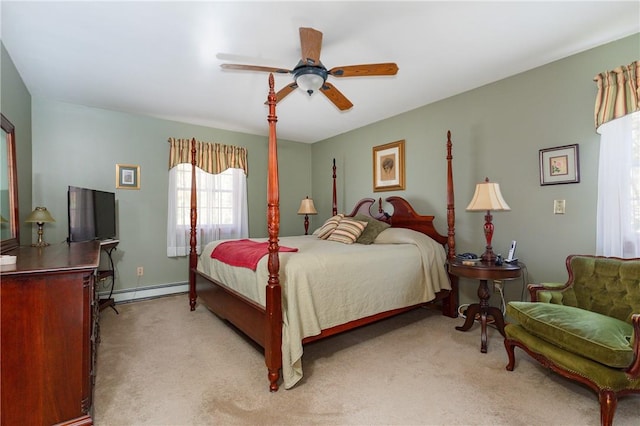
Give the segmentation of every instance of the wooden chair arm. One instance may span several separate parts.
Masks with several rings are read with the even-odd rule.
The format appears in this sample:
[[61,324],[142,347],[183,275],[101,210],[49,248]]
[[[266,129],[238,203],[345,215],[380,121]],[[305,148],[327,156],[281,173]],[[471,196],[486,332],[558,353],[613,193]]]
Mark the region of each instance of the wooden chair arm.
[[632,316],[633,334],[633,351],[635,356],[633,361],[631,365],[626,371],[627,375],[634,379],[640,377],[640,314],[635,314]]
[[538,292],[543,291],[550,291],[561,292],[565,290],[570,287],[570,283],[569,282],[565,283],[536,283],[528,284],[527,288],[529,292],[530,296],[530,300],[533,302],[538,302]]

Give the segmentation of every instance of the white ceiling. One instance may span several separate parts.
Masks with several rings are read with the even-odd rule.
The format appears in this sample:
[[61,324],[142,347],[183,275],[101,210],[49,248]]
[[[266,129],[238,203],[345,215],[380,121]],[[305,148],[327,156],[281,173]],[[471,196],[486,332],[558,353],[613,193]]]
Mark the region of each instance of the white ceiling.
[[[321,60],[327,68],[365,63],[396,62],[400,70],[395,77],[328,78],[355,106],[343,113],[319,92],[311,97],[298,90],[278,104],[278,138],[312,143],[539,66],[640,31],[640,1],[498,2],[415,2],[269,1],[197,2],[133,1],[18,2],[1,0],[1,38],[32,96],[260,135],[269,134],[266,118],[267,72],[221,71],[221,63],[240,63],[293,69],[300,57],[299,27],[311,27],[324,32]],[[276,74],[276,91],[292,81],[292,76]]]

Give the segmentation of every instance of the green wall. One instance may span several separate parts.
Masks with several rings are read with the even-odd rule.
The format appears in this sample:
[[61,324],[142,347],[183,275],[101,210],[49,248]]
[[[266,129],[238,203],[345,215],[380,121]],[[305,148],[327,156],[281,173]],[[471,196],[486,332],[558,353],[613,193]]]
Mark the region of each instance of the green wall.
[[32,153],[31,96],[6,49],[0,42],[0,108],[5,117],[15,126],[16,151],[18,190],[18,198],[20,222],[20,236],[21,244],[31,244],[32,228],[31,224],[27,224],[23,221],[32,210],[31,194],[32,176]]
[[[446,233],[446,132],[451,129],[453,143],[457,252],[483,252],[485,244],[483,230],[484,214],[465,211],[477,183],[488,177],[499,184],[511,211],[494,213],[494,251],[505,255],[512,239],[518,241],[517,255],[527,266],[529,282],[566,281],[565,257],[573,253],[593,254],[595,250],[595,232],[599,138],[594,129],[594,105],[596,90],[593,78],[597,73],[640,59],[640,33],[570,57],[317,143],[312,146],[313,169],[312,178],[316,204],[320,211],[329,211],[331,199],[323,193],[325,171],[332,158],[337,159],[339,182],[339,210],[349,210],[359,198],[398,195],[408,199],[420,214],[435,214],[440,233]],[[372,147],[402,139],[406,140],[406,191],[374,193],[372,189]],[[539,186],[539,149],[579,143],[580,183],[546,186]],[[463,280],[461,284],[461,301],[476,300],[477,283]],[[508,299],[520,299],[522,282],[508,282],[505,288]],[[566,215],[553,215],[553,202],[557,199],[566,199]]]
[[[119,246],[114,253],[116,268],[116,290],[187,282],[187,258],[167,258],[166,249],[168,138],[196,138],[200,140],[247,147],[249,166],[248,182],[249,226],[251,237],[267,237],[266,214],[267,138],[89,107],[55,101],[33,96],[33,205],[46,205],[56,220],[53,224],[45,224],[45,239],[52,244],[64,243],[67,236],[67,187],[71,185],[115,192],[117,201]],[[300,234],[303,227],[301,218],[296,213],[301,199],[311,193],[311,149],[310,145],[280,140],[279,146],[281,235]],[[115,164],[140,165],[141,190],[115,190]],[[144,275],[138,278],[135,271],[138,266],[144,267]]]
[[[457,252],[470,251],[481,253],[484,249],[483,214],[464,211],[477,183],[486,177],[500,183],[503,195],[513,210],[494,213],[495,233],[493,243],[494,251],[505,253],[512,238],[518,241],[518,257],[526,264],[529,282],[565,280],[564,258],[571,253],[594,253],[599,139],[593,128],[593,110],[596,87],[592,80],[596,73],[639,59],[640,34],[638,34],[311,145],[280,140],[281,235],[301,234],[303,219],[295,214],[301,199],[308,195],[313,197],[320,214],[311,218],[311,230],[323,222],[331,210],[331,161],[335,157],[338,168],[338,209],[348,211],[359,198],[398,195],[408,199],[421,214],[435,214],[439,230],[446,233],[445,146],[447,129],[453,133]],[[67,235],[66,189],[69,184],[117,192],[120,245],[115,253],[117,269],[116,290],[186,282],[187,260],[166,258],[167,137],[183,137],[246,146],[249,150],[249,220],[251,237],[265,237],[267,139],[262,137],[59,102],[35,96],[32,100],[3,46],[2,51],[2,107],[17,127],[21,217],[25,217],[34,205],[46,205],[58,222],[46,225],[45,238],[52,243],[62,243]],[[406,140],[407,184],[405,191],[374,193],[372,189],[372,147],[401,139]],[[564,185],[539,186],[539,149],[579,143],[581,183]],[[115,190],[115,164],[141,165],[141,190]],[[464,303],[476,299],[477,282],[462,280],[461,298]],[[522,288],[520,281],[506,284],[507,299],[519,299]],[[566,199],[566,215],[553,215],[554,199]],[[135,267],[144,266],[146,275],[138,279]]]

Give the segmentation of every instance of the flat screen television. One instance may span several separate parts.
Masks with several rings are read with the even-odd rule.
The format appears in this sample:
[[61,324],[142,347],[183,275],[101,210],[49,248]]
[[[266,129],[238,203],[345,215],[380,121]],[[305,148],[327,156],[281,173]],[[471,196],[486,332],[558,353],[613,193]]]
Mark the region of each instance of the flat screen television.
[[72,186],[68,187],[68,242],[77,242],[93,240],[101,240],[116,238],[116,209],[115,194],[116,193]]

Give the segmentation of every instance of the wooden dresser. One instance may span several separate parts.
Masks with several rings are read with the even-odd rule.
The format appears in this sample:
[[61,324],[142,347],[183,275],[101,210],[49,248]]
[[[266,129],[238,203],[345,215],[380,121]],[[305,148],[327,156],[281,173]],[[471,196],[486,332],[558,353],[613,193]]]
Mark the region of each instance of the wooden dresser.
[[0,275],[1,400],[0,410],[1,425],[50,425],[57,424],[92,425],[91,415],[97,333],[98,306],[94,283],[99,262],[100,244],[94,241],[83,243],[63,243],[42,248],[20,247],[5,254],[17,255],[16,265],[3,265]]

